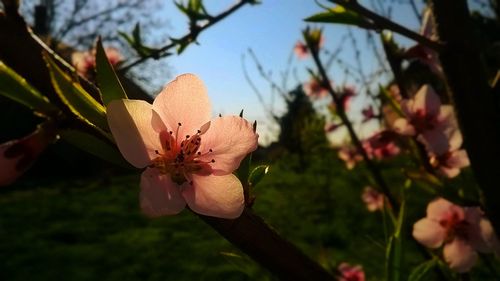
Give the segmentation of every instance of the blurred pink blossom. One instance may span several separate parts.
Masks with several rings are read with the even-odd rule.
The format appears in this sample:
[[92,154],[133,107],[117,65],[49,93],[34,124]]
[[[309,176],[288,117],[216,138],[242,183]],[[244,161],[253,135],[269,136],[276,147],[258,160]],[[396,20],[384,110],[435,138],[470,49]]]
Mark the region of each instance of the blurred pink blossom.
[[397,155],[400,153],[400,149],[397,145],[395,141],[396,141],[397,137],[392,131],[388,130],[385,130],[378,132],[373,135],[367,139],[363,141],[363,147],[370,158],[375,158],[380,160],[392,157]]
[[340,93],[340,103],[342,104],[343,108],[344,111],[348,111],[353,97],[356,96],[356,91],[354,87],[355,86],[344,86],[341,92]]
[[342,263],[338,266],[338,270],[340,274],[338,278],[339,281],[365,281],[365,274],[362,267],[359,265],[351,266],[350,264],[346,263]]
[[365,123],[371,120],[372,119],[377,118],[377,116],[374,112],[373,107],[370,105],[363,109],[362,110],[363,120],[362,118],[362,123]]
[[254,132],[252,124],[238,116],[218,117],[210,121],[211,107],[203,81],[191,74],[183,74],[168,84],[156,98],[152,105],[142,100],[113,100],[107,108],[109,126],[119,148],[125,159],[138,168],[146,168],[141,177],[141,187],[140,202],[143,213],[152,217],[176,214],[183,210],[187,204],[194,212],[205,215],[224,218],[237,218],[244,209],[244,201],[242,184],[232,172],[237,169],[243,158],[249,153],[257,148],[258,135]]
[[345,162],[347,169],[351,170],[352,169],[354,168],[357,162],[361,162],[363,159],[362,155],[359,152],[354,146],[347,145],[342,147],[341,147],[338,152],[338,157]]
[[299,59],[305,59],[309,55],[309,51],[306,44],[300,41],[299,41],[295,44],[294,49],[294,51],[296,55]]
[[420,220],[413,225],[413,237],[420,243],[429,248],[438,248],[444,245],[443,254],[445,260],[452,269],[458,272],[468,272],[478,259],[478,252],[488,253],[493,251],[498,252],[499,246],[498,240],[488,219],[484,217],[482,211],[477,207],[461,207],[450,202],[442,198],[440,198],[428,204],[427,211],[427,217]]
[[438,170],[440,173],[449,178],[453,178],[459,174],[460,170],[470,165],[469,159],[466,151],[460,148],[462,144],[462,136],[459,129],[445,132],[445,136],[449,141],[444,145],[439,142],[429,142],[425,139],[421,139],[427,149],[431,166]]
[[321,85],[319,81],[315,78],[311,76],[311,80],[309,82],[305,82],[303,85],[303,89],[306,95],[310,97],[310,98],[317,99],[325,97],[327,97],[329,93],[327,89]]
[[[94,74],[94,71],[96,63],[95,55],[96,53],[95,48],[90,51],[80,52],[74,52],[72,55],[72,64],[75,68],[78,74],[89,79],[93,78]],[[123,58],[119,50],[113,47],[106,47],[105,50],[106,55],[111,65],[115,66],[119,64],[123,59]]]
[[448,139],[445,135],[445,131],[456,128],[456,122],[452,106],[450,105],[442,105],[438,96],[430,85],[423,85],[412,99],[401,101],[401,108],[407,118],[399,118],[394,121],[393,125],[393,129],[400,134],[410,136],[418,135],[424,140],[429,143],[441,143],[438,145],[446,145]]
[[39,125],[37,129],[32,133],[20,139],[9,141],[0,145],[0,186],[5,186],[12,183],[28,170],[38,157],[46,148],[46,147],[56,139],[56,132],[53,124],[48,122]]
[[368,186],[364,188],[364,189],[361,197],[367,208],[370,212],[374,212],[378,210],[382,210],[384,205],[384,195],[376,190],[369,186]]

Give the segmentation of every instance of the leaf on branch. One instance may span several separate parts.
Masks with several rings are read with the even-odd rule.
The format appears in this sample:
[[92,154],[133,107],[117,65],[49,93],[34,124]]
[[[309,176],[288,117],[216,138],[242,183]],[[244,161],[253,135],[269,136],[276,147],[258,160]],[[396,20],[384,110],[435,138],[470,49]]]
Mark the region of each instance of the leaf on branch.
[[49,102],[50,101],[33,87],[22,77],[2,62],[0,60],[0,94],[33,110],[44,115],[53,115],[59,110]]
[[402,236],[403,226],[406,215],[405,205],[405,201],[403,201],[400,208],[398,218],[396,223],[395,228],[394,234],[390,237],[386,252],[386,279],[389,281],[396,281],[400,280],[402,268],[403,250],[403,234]]
[[369,21],[360,15],[352,11],[348,10],[338,4],[337,6],[324,12],[319,13],[309,17],[303,20],[309,22],[328,23],[339,24],[354,25],[362,28],[369,29],[373,28],[373,24]]
[[51,81],[57,94],[68,108],[79,118],[99,128],[104,131],[109,132],[106,116],[105,108],[88,93],[83,89],[81,85],[62,70],[55,63],[48,55],[43,55],[50,73]]
[[142,38],[141,31],[139,23],[136,23],[136,24],[132,32],[132,36],[124,32],[118,30],[118,34],[131,46],[131,48],[135,50],[140,57],[148,57],[150,56],[156,59],[158,59],[160,50],[156,48],[154,48],[147,46],[143,43]]
[[269,171],[270,166],[268,165],[260,165],[253,169],[248,178],[248,183],[249,181],[250,186],[255,187],[264,177]]
[[60,131],[60,137],[64,140],[80,149],[93,155],[104,160],[122,167],[128,168],[132,168],[130,165],[123,157],[116,147],[105,141],[91,134],[79,130],[69,129]]
[[100,37],[99,37],[96,44],[96,63],[97,83],[98,83],[101,95],[101,98],[105,106],[113,100],[118,99],[127,99],[127,96],[115,72],[111,63],[109,62]]

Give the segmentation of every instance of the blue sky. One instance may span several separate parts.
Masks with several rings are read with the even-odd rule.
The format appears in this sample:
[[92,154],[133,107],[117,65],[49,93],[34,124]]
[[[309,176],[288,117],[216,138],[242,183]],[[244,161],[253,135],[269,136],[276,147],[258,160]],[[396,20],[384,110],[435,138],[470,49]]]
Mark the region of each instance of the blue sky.
[[[301,37],[301,31],[306,25],[303,19],[322,10],[313,0],[263,0],[261,5],[244,7],[226,19],[202,33],[198,39],[200,45],[191,45],[182,55],[168,58],[169,63],[172,67],[171,72],[173,76],[188,72],[197,74],[205,81],[213,106],[214,114],[236,114],[244,108],[246,118],[252,120],[258,120],[261,125],[259,132],[264,143],[269,141],[267,122],[256,96],[244,78],[241,60],[244,53],[247,58],[246,62],[250,75],[264,96],[269,99],[269,85],[261,79],[247,53],[248,48],[252,48],[261,62],[264,68],[273,72],[276,82],[281,82],[278,74],[286,68],[287,61],[293,46]],[[187,32],[187,19],[175,7],[171,1],[166,1],[165,12],[172,26],[171,36],[181,36]],[[326,41],[325,47],[333,50],[347,30],[344,26],[327,25],[324,30]],[[418,25],[414,15],[410,12],[409,7],[396,5],[393,13],[398,15],[396,20],[417,29]],[[291,80],[290,89],[299,83],[309,79],[305,68],[312,66],[310,60],[294,62],[297,68],[298,78],[302,81]],[[215,14],[233,4],[234,0],[206,0],[205,5],[210,12]],[[363,63],[367,70],[377,68],[378,64],[369,52],[363,52]],[[361,49],[365,49],[365,32],[353,27],[354,36],[359,40]],[[332,77],[338,81],[343,81],[343,73],[340,69],[332,66]],[[352,62],[354,58],[352,49],[347,48],[341,53],[344,59]],[[278,103],[278,113],[280,108]]]

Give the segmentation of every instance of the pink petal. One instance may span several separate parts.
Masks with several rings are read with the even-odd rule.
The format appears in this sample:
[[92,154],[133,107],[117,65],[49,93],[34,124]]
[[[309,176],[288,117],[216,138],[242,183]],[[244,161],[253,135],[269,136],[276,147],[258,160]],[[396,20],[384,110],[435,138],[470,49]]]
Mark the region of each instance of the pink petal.
[[393,130],[399,134],[408,136],[412,136],[416,134],[415,129],[408,121],[407,119],[403,118],[399,118],[395,120],[392,126]]
[[421,133],[417,138],[417,140],[424,144],[427,150],[431,154],[438,155],[442,155],[450,150],[450,146],[448,136],[441,130],[438,128],[434,128],[436,129],[426,131]]
[[478,257],[477,252],[472,248],[470,244],[463,240],[455,238],[452,242],[445,245],[443,253],[445,261],[446,261],[451,269],[456,271],[462,273],[469,271],[476,262]]
[[460,150],[456,151],[452,151],[451,156],[447,159],[446,165],[450,167],[463,168],[464,168],[470,165],[469,159],[466,151],[464,150]]
[[181,212],[185,207],[186,203],[181,193],[181,186],[171,181],[170,176],[161,174],[155,168],[148,168],[141,174],[141,180],[140,205],[144,214],[151,217],[157,217],[165,215],[172,215]]
[[500,254],[500,242],[489,220],[485,218],[482,218],[479,223],[479,227],[482,240],[482,241],[481,245],[476,245],[476,250],[485,253],[495,252],[497,255]]
[[413,109],[412,107],[412,112],[422,111],[426,116],[437,116],[439,112],[441,104],[439,97],[431,86],[426,84],[421,87],[418,91],[414,98]]
[[196,76],[192,74],[184,74],[179,76],[174,80],[167,84],[161,92],[156,98],[153,103],[153,108],[159,115],[170,131],[171,130],[175,132],[180,122],[182,125],[179,129],[179,135],[181,139],[186,135],[194,135],[199,128],[210,120],[211,116],[211,105],[208,97],[206,88],[201,80]]
[[141,100],[114,100],[107,106],[107,117],[110,128],[120,151],[126,160],[138,168],[142,168],[150,164],[152,159],[156,157],[155,149],[156,150],[161,148],[159,134],[153,129],[152,120],[154,113],[150,104]]
[[458,150],[461,147],[463,140],[461,132],[457,129],[453,129],[446,132],[449,137],[449,150],[452,151]]
[[453,178],[459,175],[460,173],[460,169],[456,168],[452,168],[444,166],[439,166],[439,171],[445,176],[449,178]]
[[458,126],[456,118],[454,112],[453,106],[449,105],[442,105],[439,110],[439,114],[438,114],[436,119],[438,123],[438,127],[439,126],[443,128],[450,127],[455,130]]
[[440,221],[444,219],[448,218],[451,213],[456,213],[459,219],[464,219],[465,215],[463,208],[459,207],[460,206],[455,205],[449,201],[442,198],[438,198],[429,204],[426,211],[427,213],[427,218],[436,221]]
[[235,175],[231,174],[220,176],[202,176],[194,174],[192,176],[193,185],[187,185],[183,192],[183,195],[189,207],[195,212],[204,215],[222,218],[234,219],[240,216],[244,208],[244,203],[243,188],[241,183]]
[[213,151],[201,157],[200,160],[211,162],[212,158],[216,162],[210,164],[215,175],[223,175],[231,173],[238,168],[242,159],[249,153],[253,151],[257,148],[258,135],[253,130],[253,125],[241,117],[235,116],[225,116],[213,119],[208,130],[201,138],[201,143],[200,152],[205,153],[211,149]]
[[446,235],[446,231],[437,221],[426,218],[423,218],[415,223],[413,227],[413,237],[420,243],[429,248],[437,248],[441,246],[444,240]]

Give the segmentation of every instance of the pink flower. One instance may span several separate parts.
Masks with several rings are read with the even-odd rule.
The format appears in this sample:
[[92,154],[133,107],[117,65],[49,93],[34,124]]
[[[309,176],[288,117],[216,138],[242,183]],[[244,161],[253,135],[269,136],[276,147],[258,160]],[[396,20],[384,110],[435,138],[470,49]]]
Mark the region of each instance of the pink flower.
[[340,94],[340,103],[342,104],[344,112],[345,110],[346,112],[349,108],[352,98],[356,95],[356,91],[354,87],[352,86],[345,86],[342,90]]
[[[74,52],[72,55],[72,63],[76,70],[78,74],[89,79],[92,79],[94,75],[94,71],[96,63],[95,56],[96,52],[95,48],[90,51],[80,52]],[[115,66],[119,64],[124,59],[119,51],[119,50],[113,47],[106,47],[105,50],[106,55],[111,65]]]
[[344,146],[339,149],[338,153],[338,157],[345,162],[347,169],[351,170],[352,169],[354,168],[357,162],[361,162],[363,159],[362,155],[359,152],[354,146]]
[[378,210],[382,210],[384,205],[384,195],[371,187],[368,186],[364,188],[364,189],[361,197],[367,208],[370,212],[374,212]]
[[401,103],[401,108],[407,118],[399,118],[393,122],[393,129],[400,134],[405,135],[412,136],[420,134],[422,138],[432,143],[435,142],[448,143],[447,139],[443,137],[443,132],[450,128],[456,128],[456,122],[454,116],[452,105],[442,105],[439,98],[430,85],[423,85],[418,91],[414,98],[409,100],[403,100]]
[[460,148],[462,144],[462,136],[459,130],[453,130],[450,132],[445,132],[445,138],[449,139],[448,143],[443,145],[441,142],[436,142],[432,143],[427,141],[425,138],[420,141],[423,142],[427,149],[431,166],[438,170],[440,173],[449,178],[453,178],[459,174],[460,170],[470,165],[469,159],[466,151]]
[[305,59],[309,55],[309,51],[307,47],[307,45],[300,41],[299,41],[295,44],[294,49],[294,51],[296,55],[299,59]]
[[478,257],[477,251],[488,253],[486,252],[498,251],[499,244],[496,236],[488,219],[484,218],[481,210],[477,207],[468,207],[464,208],[454,204],[444,199],[440,198],[428,204],[427,211],[427,217],[420,220],[414,224],[413,231],[413,237],[420,243],[429,248],[438,248],[444,244],[443,255],[445,260],[452,269],[459,272],[467,272],[475,263]]
[[124,158],[137,168],[146,168],[141,177],[141,185],[140,204],[143,212],[151,217],[176,214],[183,210],[187,204],[194,212],[205,215],[224,218],[237,218],[244,209],[244,201],[242,184],[232,172],[237,168],[244,157],[257,148],[258,135],[254,132],[252,124],[238,116],[218,117],[210,121],[211,107],[204,83],[192,74],[183,74],[168,84],[156,98],[152,105],[142,100],[114,100],[107,107],[109,127]]
[[39,125],[35,131],[29,135],[19,139],[0,144],[0,186],[10,185],[28,170],[45,148],[56,139],[56,133],[52,123],[46,122],[46,123]]
[[394,133],[388,130],[383,130],[383,131],[376,133],[367,139],[363,142],[363,146],[368,156],[373,157],[380,160],[394,156],[398,155],[400,152],[400,148],[395,144],[396,137]]
[[338,266],[338,270],[340,274],[338,278],[339,281],[365,281],[365,274],[362,267],[358,265],[354,266],[352,266],[347,263],[342,263]]
[[312,98],[318,99],[321,98],[328,96],[329,92],[326,88],[322,86],[316,78],[312,77],[310,81],[303,84],[303,89],[306,95]]
[[363,116],[362,123],[365,123],[377,117],[374,112],[373,108],[371,105],[363,109],[362,110],[362,114]]

